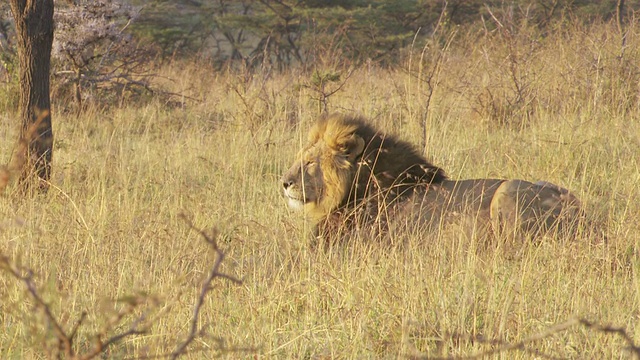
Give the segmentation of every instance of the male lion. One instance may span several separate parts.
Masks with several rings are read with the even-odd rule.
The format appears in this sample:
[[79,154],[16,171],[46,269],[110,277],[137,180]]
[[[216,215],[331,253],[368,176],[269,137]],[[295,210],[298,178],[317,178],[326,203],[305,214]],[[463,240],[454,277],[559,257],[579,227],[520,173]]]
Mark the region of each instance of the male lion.
[[309,219],[314,223],[317,237],[327,238],[362,230],[386,231],[408,225],[438,226],[456,219],[469,219],[487,225],[496,232],[514,231],[538,234],[553,230],[569,229],[580,215],[580,203],[568,190],[547,182],[532,183],[524,180],[484,179],[460,180],[448,180],[443,170],[431,164],[408,143],[374,129],[362,118],[334,114],[319,120],[310,131],[308,142],[292,166],[281,178],[284,194],[291,208],[304,209]]

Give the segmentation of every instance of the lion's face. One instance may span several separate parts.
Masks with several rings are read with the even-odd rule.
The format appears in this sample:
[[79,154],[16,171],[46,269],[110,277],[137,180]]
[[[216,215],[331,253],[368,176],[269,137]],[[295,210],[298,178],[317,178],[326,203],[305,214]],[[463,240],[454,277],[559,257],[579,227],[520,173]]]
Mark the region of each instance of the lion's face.
[[355,127],[338,124],[334,122],[320,121],[311,130],[308,143],[299,154],[294,163],[281,179],[285,197],[291,209],[304,209],[308,215],[316,220],[325,216],[337,208],[349,194],[357,167],[356,158],[364,151],[364,140],[355,133]]
[[322,168],[319,166],[320,158],[316,147],[303,151],[290,169],[285,174],[282,179],[284,190],[284,194],[290,208],[298,210],[303,208],[305,204],[312,204],[321,198],[324,185]]

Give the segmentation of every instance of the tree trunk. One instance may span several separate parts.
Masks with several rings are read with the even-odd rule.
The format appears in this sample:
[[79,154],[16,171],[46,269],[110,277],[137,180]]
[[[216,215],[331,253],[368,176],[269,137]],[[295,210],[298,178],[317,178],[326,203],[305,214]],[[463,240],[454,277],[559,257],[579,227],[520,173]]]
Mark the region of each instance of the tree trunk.
[[9,0],[16,26],[17,42],[19,61],[20,94],[19,113],[21,124],[21,143],[27,144],[22,151],[27,154],[13,154],[26,159],[21,169],[16,169],[19,173],[21,183],[28,187],[32,182],[27,180],[36,174],[40,179],[40,189],[46,191],[51,172],[51,167],[53,144],[53,135],[51,123],[50,100],[50,62],[53,38],[53,22],[54,0]]

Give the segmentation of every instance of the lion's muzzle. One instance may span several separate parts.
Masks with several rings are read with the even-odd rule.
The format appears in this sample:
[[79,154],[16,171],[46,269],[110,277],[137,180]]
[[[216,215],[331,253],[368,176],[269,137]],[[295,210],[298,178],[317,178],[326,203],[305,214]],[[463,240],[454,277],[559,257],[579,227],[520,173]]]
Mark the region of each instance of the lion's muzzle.
[[286,174],[282,177],[281,182],[283,187],[283,191],[284,195],[287,200],[288,205],[291,209],[298,210],[302,209],[305,203],[304,190],[300,188],[294,178],[288,174]]

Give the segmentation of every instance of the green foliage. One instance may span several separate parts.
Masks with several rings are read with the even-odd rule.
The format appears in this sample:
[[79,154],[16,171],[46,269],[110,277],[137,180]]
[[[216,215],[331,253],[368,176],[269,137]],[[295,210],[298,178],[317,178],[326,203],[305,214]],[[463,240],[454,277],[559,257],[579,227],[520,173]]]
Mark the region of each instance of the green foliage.
[[[282,67],[295,63],[306,63],[316,59],[317,49],[323,49],[338,43],[348,57],[355,59],[380,58],[405,45],[418,29],[438,19],[439,11],[432,11],[434,6],[416,0],[388,1],[332,1],[328,2],[310,1],[218,1],[214,2],[198,1],[168,1],[158,0],[146,4],[140,19],[134,28],[138,34],[153,41],[167,54],[198,52],[216,57],[221,60],[240,59],[252,64],[267,63]],[[335,35],[323,37],[316,34]]]
[[331,82],[338,82],[340,79],[340,73],[330,72],[326,72],[322,73],[317,70],[312,73],[311,79],[311,83],[315,86],[320,88],[324,87],[326,83]]
[[[594,0],[539,2],[520,0],[509,1],[451,0],[446,2],[433,0],[330,0],[326,1],[314,0],[220,0],[216,1],[198,0],[156,0],[151,2],[133,1],[144,6],[143,13],[135,28],[139,34],[151,40],[161,48],[166,55],[186,55],[196,53],[224,62],[240,60],[247,65],[275,66],[280,69],[293,65],[307,65],[322,61],[323,54],[331,50],[339,50],[341,55],[353,61],[373,60],[385,63],[395,63],[402,49],[417,41],[422,44],[438,30],[449,31],[452,25],[480,28],[486,26],[493,31],[492,15],[496,13],[507,13],[515,20],[523,20],[541,28],[547,27],[551,21],[569,15],[590,21],[595,18],[608,18],[615,14],[615,2],[602,2]],[[640,0],[627,1],[627,8],[632,9],[639,4]]]
[[328,98],[337,92],[344,83],[340,84],[341,78],[341,72],[328,70],[322,71],[315,69],[312,73],[307,86],[310,89],[316,94],[315,100],[318,100],[318,113],[326,112],[327,108],[327,102]]
[[[196,2],[160,0],[150,1],[135,0],[130,2],[135,5],[144,5],[141,17],[133,24],[132,29],[138,36],[155,44],[166,55],[197,49],[198,45],[202,38],[202,28],[205,20],[200,9],[200,4]],[[198,6],[188,5],[191,3],[197,4]]]

